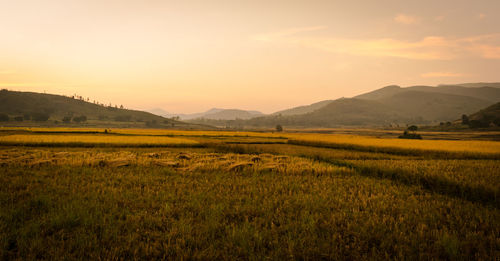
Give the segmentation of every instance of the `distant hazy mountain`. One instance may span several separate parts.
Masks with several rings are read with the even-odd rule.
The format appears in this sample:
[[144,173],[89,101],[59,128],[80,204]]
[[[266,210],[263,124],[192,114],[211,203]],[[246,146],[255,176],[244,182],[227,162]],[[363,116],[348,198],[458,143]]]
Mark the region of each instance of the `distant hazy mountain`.
[[154,108],[152,109],[146,110],[146,111],[159,116],[165,117],[167,118],[172,117],[172,114],[160,108]]
[[244,119],[248,119],[264,115],[258,111],[249,111],[237,109],[224,109],[214,108],[206,112],[199,114],[192,114],[181,116],[182,119],[197,119],[201,118],[215,120],[227,120]]
[[325,127],[396,124],[417,123],[428,123],[454,120],[465,114],[470,114],[500,101],[500,88],[491,86],[500,86],[496,83],[485,83],[483,87],[481,84],[465,84],[472,87],[464,87],[460,85],[442,85],[437,87],[427,86],[415,86],[404,88],[395,85],[389,86],[351,98],[346,98],[335,100],[328,100],[305,106],[298,107],[274,113],[271,115],[252,119],[245,122],[235,122],[239,126],[264,126],[271,127],[278,124],[301,127]]
[[437,87],[429,86],[414,86],[403,88],[395,85],[384,87],[380,89],[360,95],[353,97],[356,98],[363,99],[376,100],[390,97],[397,94],[405,92],[414,91],[418,91],[432,93],[438,93],[458,95],[472,97],[489,101],[495,102],[500,100],[500,96],[499,87],[490,87],[490,85],[500,85],[500,84],[493,83],[491,84],[486,84],[486,86],[464,87],[456,85],[441,85]]
[[284,116],[293,115],[297,115],[309,113],[321,108],[332,102],[334,100],[324,100],[326,101],[322,101],[308,105],[295,107],[293,108],[280,111],[274,113],[271,115],[280,115]]
[[[487,86],[488,87],[500,88],[500,83],[465,83],[461,84],[446,84],[449,85],[459,86],[472,88],[483,87]],[[441,86],[443,85],[438,85]]]
[[162,109],[157,108],[148,110],[148,112],[165,117],[170,118],[174,117],[178,117],[182,120],[206,119],[215,120],[227,120],[244,119],[248,119],[264,115],[258,111],[250,111],[235,109],[229,109],[213,108],[204,112],[200,113],[184,114],[180,114],[170,113]]

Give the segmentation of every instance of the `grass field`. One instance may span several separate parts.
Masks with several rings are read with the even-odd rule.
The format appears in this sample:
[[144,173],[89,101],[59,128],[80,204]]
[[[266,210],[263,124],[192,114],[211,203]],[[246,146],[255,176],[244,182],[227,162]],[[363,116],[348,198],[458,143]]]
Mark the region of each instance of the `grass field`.
[[402,140],[364,136],[317,134],[147,130],[112,130],[105,134],[103,129],[11,129],[0,129],[0,228],[0,259],[251,259],[349,259],[403,259],[494,260],[500,256],[500,141]]

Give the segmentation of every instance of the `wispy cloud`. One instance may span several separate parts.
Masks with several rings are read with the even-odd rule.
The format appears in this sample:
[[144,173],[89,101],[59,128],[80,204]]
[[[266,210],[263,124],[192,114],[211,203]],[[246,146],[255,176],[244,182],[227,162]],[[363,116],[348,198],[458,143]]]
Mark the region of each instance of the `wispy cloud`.
[[253,37],[255,40],[269,42],[295,45],[323,50],[329,52],[342,53],[361,56],[394,57],[421,60],[449,60],[467,57],[476,57],[488,59],[500,59],[500,34],[483,35],[460,38],[450,38],[439,36],[429,36],[416,41],[407,41],[391,38],[369,39],[357,39],[330,37],[323,37],[305,36],[300,33],[327,29],[323,26],[312,27],[294,28],[267,34],[263,34]]
[[453,77],[462,77],[466,75],[464,75],[459,73],[445,72],[429,72],[427,73],[421,74],[421,77],[424,78],[436,78]]
[[399,14],[394,17],[394,21],[401,24],[410,25],[417,24],[420,22],[420,18],[416,16],[412,15],[404,14]]

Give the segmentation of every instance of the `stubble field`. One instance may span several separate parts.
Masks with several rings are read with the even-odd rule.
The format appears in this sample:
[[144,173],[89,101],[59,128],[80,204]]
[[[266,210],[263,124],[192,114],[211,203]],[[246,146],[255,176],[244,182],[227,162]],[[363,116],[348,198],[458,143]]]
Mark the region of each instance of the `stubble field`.
[[115,259],[350,259],[473,259],[492,260],[500,256],[500,141],[431,140],[415,141],[352,135],[200,131],[71,129],[12,129],[0,129],[0,259]]

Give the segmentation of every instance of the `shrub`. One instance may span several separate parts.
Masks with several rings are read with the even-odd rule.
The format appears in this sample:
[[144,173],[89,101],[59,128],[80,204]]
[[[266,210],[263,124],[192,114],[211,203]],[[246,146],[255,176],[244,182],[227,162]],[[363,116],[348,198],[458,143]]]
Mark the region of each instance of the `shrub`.
[[462,114],[462,123],[463,125],[467,125],[469,124],[469,120],[468,116],[464,114],[463,116]]
[[62,120],[63,123],[67,123],[71,122],[72,117],[70,116],[64,116]]
[[474,120],[470,120],[468,125],[469,125],[470,128],[484,128],[489,127],[489,122],[485,121]]
[[416,133],[409,133],[408,131],[404,131],[404,133],[397,138],[404,139],[422,139],[421,135],[420,135]]
[[417,131],[418,129],[419,128],[415,125],[412,125],[407,128],[409,131]]
[[14,117],[14,120],[20,122],[21,122],[25,119],[24,118],[23,116],[18,116]]
[[32,114],[32,119],[35,121],[44,122],[42,121],[47,121],[49,119],[50,115],[46,113],[38,112],[36,112]]
[[87,121],[87,117],[84,115],[76,117],[72,118],[74,119],[72,120],[77,123],[85,122]]
[[7,114],[1,113],[0,114],[0,122],[4,122],[9,121],[9,116]]

